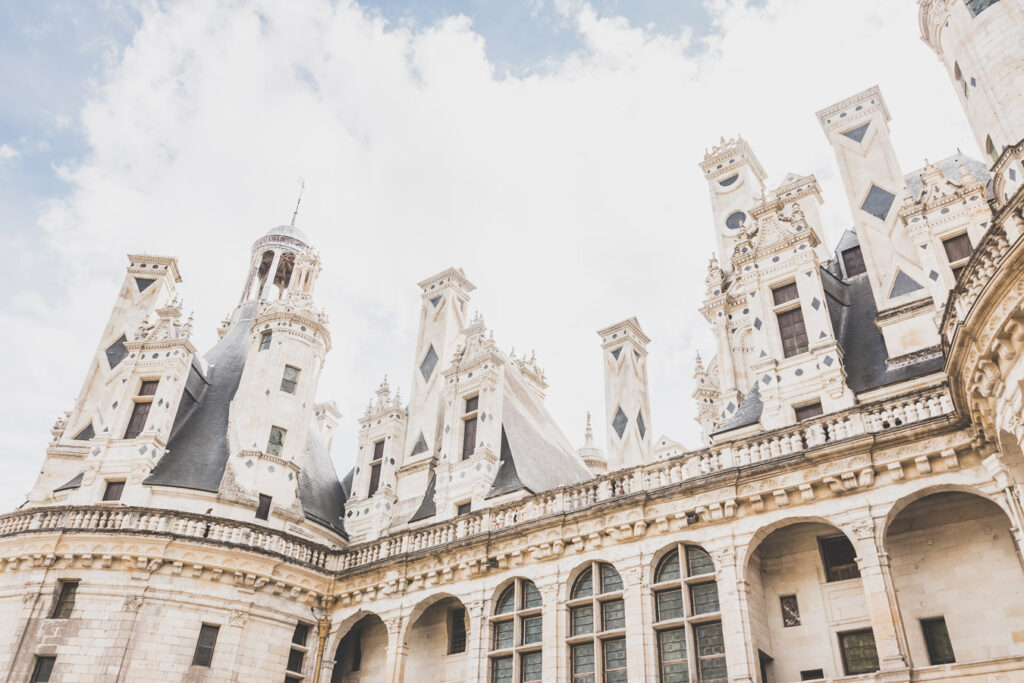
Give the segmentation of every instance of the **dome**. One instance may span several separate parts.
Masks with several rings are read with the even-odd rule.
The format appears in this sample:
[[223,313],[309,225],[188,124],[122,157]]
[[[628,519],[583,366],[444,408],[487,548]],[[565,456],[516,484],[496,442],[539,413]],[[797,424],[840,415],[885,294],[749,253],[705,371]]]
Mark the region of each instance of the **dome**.
[[305,233],[293,225],[280,225],[267,231],[264,235],[264,237],[271,236],[284,236],[296,239],[308,245],[310,244],[309,240]]

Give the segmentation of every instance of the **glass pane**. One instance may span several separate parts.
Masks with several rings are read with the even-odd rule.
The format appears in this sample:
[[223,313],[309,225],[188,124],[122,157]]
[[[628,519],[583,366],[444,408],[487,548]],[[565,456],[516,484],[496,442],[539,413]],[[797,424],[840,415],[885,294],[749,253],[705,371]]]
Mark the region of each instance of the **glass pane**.
[[797,595],[787,595],[785,596],[780,596],[780,602],[784,627],[792,627],[801,625]]
[[615,569],[610,564],[601,564],[602,592],[605,593],[622,590],[623,586],[621,577]]
[[839,634],[840,643],[845,668],[848,675],[874,672],[878,670],[879,664],[872,630],[867,630],[843,633]]
[[297,645],[304,646],[308,637],[309,628],[309,624],[300,622],[297,625],[293,634],[292,643]]
[[574,683],[594,683],[595,662],[594,653],[594,645],[590,643],[571,646],[571,655],[572,677]]
[[584,634],[593,632],[594,622],[593,608],[590,604],[585,606],[575,607],[571,608],[571,631],[572,635]]
[[607,683],[617,683],[626,681],[626,646],[624,638],[611,639],[603,642],[605,681]]
[[491,664],[491,679],[492,683],[513,683],[513,661],[511,656],[492,659]]
[[656,605],[657,621],[662,621],[668,619],[680,618],[684,616],[682,598],[682,591],[678,588],[656,592]]
[[593,580],[591,568],[587,568],[579,575],[573,588],[571,596],[573,599],[592,596],[593,594]]
[[721,622],[697,625],[695,631],[697,642],[697,649],[699,657],[711,656],[724,654],[724,641]]
[[678,551],[672,551],[661,560],[656,571],[655,582],[661,582],[680,578],[680,569]]
[[303,651],[296,649],[292,649],[290,652],[287,665],[287,671],[301,672],[305,654]]
[[623,600],[614,600],[602,603],[601,607],[602,611],[602,626],[605,631],[614,629],[625,628],[624,611],[624,604]]
[[922,626],[924,631],[926,643],[930,661],[932,665],[951,663],[955,662],[955,658],[947,628],[943,617],[922,620]]
[[694,614],[705,614],[719,611],[719,601],[716,584],[712,582],[694,585],[690,587],[691,597],[691,602]]
[[522,644],[527,644],[540,642],[542,638],[542,618],[540,615],[522,618]]
[[512,647],[514,640],[514,623],[511,621],[504,621],[493,623],[493,645],[492,649],[502,649]]
[[701,548],[694,546],[687,546],[687,552],[688,574],[692,576],[713,573],[715,570],[714,563],[708,553]]
[[522,599],[523,604],[522,609],[540,608],[542,604],[542,598],[536,586],[530,581],[524,580],[522,583],[523,598]]
[[525,682],[541,681],[542,667],[542,652],[532,652],[521,655],[521,680]]
[[686,662],[687,652],[687,647],[684,628],[677,628],[658,632],[659,654],[659,665],[661,673],[661,682],[666,683],[687,683],[689,679],[688,666]]
[[713,658],[703,659],[699,660],[699,675],[701,683],[728,683],[728,678],[725,656],[718,656]]
[[511,612],[514,610],[514,586],[509,586],[498,598],[495,614],[503,614]]

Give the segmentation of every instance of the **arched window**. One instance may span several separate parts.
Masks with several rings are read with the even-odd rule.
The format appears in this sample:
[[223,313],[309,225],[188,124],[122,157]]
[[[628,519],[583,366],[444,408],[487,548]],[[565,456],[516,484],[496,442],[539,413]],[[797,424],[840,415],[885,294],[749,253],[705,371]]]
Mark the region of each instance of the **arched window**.
[[623,683],[627,680],[626,661],[625,616],[622,579],[612,565],[593,561],[581,571],[573,584],[569,602],[569,656],[570,680],[576,683],[592,683],[596,681],[607,683]]
[[658,647],[659,679],[662,683],[683,683],[691,681],[703,683],[724,683],[728,680],[726,666],[724,642],[714,564],[708,553],[698,546],[680,544],[664,555],[657,565],[652,586],[655,611],[655,629]]
[[517,578],[500,593],[495,603],[494,613],[491,618],[490,683],[507,683],[541,681],[542,667],[542,598],[536,586],[529,580]]

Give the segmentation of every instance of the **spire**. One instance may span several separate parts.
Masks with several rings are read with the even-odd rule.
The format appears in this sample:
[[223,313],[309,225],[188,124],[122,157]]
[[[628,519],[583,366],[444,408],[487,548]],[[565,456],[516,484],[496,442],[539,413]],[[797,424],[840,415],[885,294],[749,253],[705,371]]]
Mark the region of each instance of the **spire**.
[[302,196],[304,189],[305,184],[304,180],[300,180],[300,189],[296,205],[291,221],[290,225],[294,228],[301,201]]
[[699,350],[698,350],[696,354],[695,365],[695,371],[694,375],[695,377],[699,376],[705,372],[704,365]]
[[585,448],[590,448],[594,447],[594,439],[591,415],[589,409],[586,414],[585,443]]

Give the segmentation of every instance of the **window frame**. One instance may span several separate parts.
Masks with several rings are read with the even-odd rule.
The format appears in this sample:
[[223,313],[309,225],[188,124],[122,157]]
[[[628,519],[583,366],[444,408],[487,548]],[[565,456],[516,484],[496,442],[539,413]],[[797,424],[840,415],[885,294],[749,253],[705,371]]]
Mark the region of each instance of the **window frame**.
[[[476,448],[479,408],[479,394],[474,394],[464,398],[463,402],[462,427],[462,434],[461,461],[469,460],[475,454]],[[474,401],[471,408],[469,402]]]
[[[196,640],[196,645],[191,666],[201,666],[207,668],[212,668],[212,659],[215,653],[217,641],[219,637],[219,633],[220,625],[203,622]],[[209,650],[208,657],[204,664],[200,659],[200,648],[205,648]],[[210,632],[211,629],[213,634],[212,639],[209,645],[203,645],[203,635]]]
[[50,611],[49,619],[69,619],[73,613],[77,597],[77,592],[80,585],[80,580],[76,579],[59,579],[55,595],[53,605]]
[[[123,439],[135,439],[145,432],[152,404],[159,388],[160,378],[141,378],[133,399],[132,409],[124,432]],[[147,391],[152,387],[152,392]],[[141,424],[136,423],[141,420]]]
[[875,669],[851,670],[849,663],[844,639],[865,634],[870,634],[874,643],[873,629],[869,627],[836,632],[844,674],[846,676],[860,675],[880,671],[880,662],[877,662],[877,643],[875,643],[876,659],[877,663]]
[[[313,628],[312,624],[300,620],[296,624],[289,647],[289,655],[285,666],[286,679],[290,677],[300,680],[304,678],[303,671],[307,660],[309,635]],[[297,653],[299,656],[299,665],[298,669],[291,668],[292,663],[292,659]],[[301,641],[297,639],[303,626],[305,627],[304,636]]]
[[[928,656],[930,665],[938,665],[956,663],[955,651],[952,645],[951,638],[948,632],[948,627],[945,622],[944,616],[936,616],[938,617],[920,618],[920,622]],[[941,623],[946,642],[948,645],[951,659],[944,659],[938,655],[931,637],[932,634],[929,626]]]
[[264,330],[260,336],[258,348],[258,352],[262,352],[268,350],[270,350],[272,341],[272,330]]
[[[125,490],[126,480],[122,479],[115,479],[111,480],[105,480],[105,486],[101,502],[108,503],[118,503],[122,498]],[[116,491],[116,496],[113,495]]]
[[[827,583],[833,583],[862,578],[861,577],[859,565],[856,562],[856,548],[845,534],[841,533],[835,535],[818,537],[819,554]],[[852,567],[855,574],[851,576],[837,576],[833,579],[832,567],[830,567],[828,546],[837,541],[846,541],[854,551],[854,560],[852,563],[840,564],[835,567],[837,571],[847,568]]]
[[[772,309],[775,319],[779,343],[782,349],[784,358],[796,357],[809,351],[809,338],[801,304],[800,291],[795,279],[770,286]],[[799,316],[799,325],[802,329],[803,343],[798,343],[799,334],[793,337],[792,349],[787,348],[787,338],[783,333],[783,322],[791,317],[795,320],[794,312]],[[779,301],[778,294],[792,286],[795,296]]]
[[[292,365],[286,364],[283,371],[281,380],[280,391],[293,395],[295,395],[297,386],[301,375],[301,369]],[[294,378],[288,378],[289,369],[290,370],[294,371]]]
[[[36,655],[30,679],[30,683],[48,683],[51,681],[56,662],[56,655]],[[45,672],[45,679],[43,670],[47,664],[48,668]]]
[[[820,399],[813,402],[793,406],[794,415],[796,422],[803,422],[824,415],[822,403]],[[817,412],[813,412],[813,408],[817,408]],[[809,409],[812,414],[806,414]]]
[[255,518],[261,520],[268,521],[272,503],[272,496],[266,494],[260,493],[258,495],[258,502],[255,514]]
[[[864,260],[862,247],[858,244],[841,251],[840,256],[844,273],[847,279],[867,272],[866,263]],[[847,258],[847,254],[856,256],[854,262],[856,272],[852,272]]]
[[[525,607],[526,585],[530,585],[539,592],[532,580],[517,576],[495,593],[494,607],[488,619],[490,627],[488,653],[489,682],[496,683],[496,662],[511,656],[512,664],[512,681],[525,681],[522,662],[524,655],[543,652],[543,604],[531,607]],[[540,639],[534,642],[523,643],[523,620],[533,617],[540,617],[542,626]],[[512,646],[496,648],[497,625],[512,624]],[[513,601],[511,610],[498,613],[498,607],[511,587]]]
[[[626,635],[625,610],[625,587],[621,575],[612,563],[598,560],[589,562],[578,569],[569,587],[569,595],[564,605],[567,622],[566,637],[565,641],[568,649],[567,665],[570,680],[576,680],[589,674],[576,674],[574,670],[574,653],[576,646],[591,644],[593,656],[593,671],[589,675],[596,681],[607,681],[606,660],[606,643],[613,640],[625,639]],[[622,626],[615,628],[606,628],[605,607],[617,603],[621,604],[623,609]],[[589,632],[574,633],[574,614],[585,607],[591,610],[591,624]],[[618,579],[618,587],[611,590],[606,590],[605,568],[614,572]],[[589,572],[590,584],[589,595],[576,595],[578,588]]]
[[[680,542],[671,546],[660,554],[652,570],[650,591],[653,602],[653,629],[655,633],[658,681],[665,681],[665,666],[669,664],[681,664],[684,660],[665,661],[664,657],[662,633],[682,630],[685,647],[685,664],[688,674],[688,680],[697,683],[702,680],[700,674],[700,662],[720,658],[727,664],[726,652],[705,656],[699,654],[696,627],[722,623],[721,596],[718,596],[718,610],[699,613],[694,608],[692,587],[714,584],[717,592],[717,567],[710,555],[701,545]],[[661,617],[659,613],[659,595],[667,595],[677,590],[681,600],[680,608],[682,616]],[[690,559],[690,549],[704,553],[710,561],[712,570],[694,574]],[[659,580],[659,574],[674,553],[678,564],[678,577]]]
[[[954,282],[958,282],[960,276],[973,254],[975,247],[967,232],[963,231],[955,234],[940,238],[943,251],[948,266],[953,276]],[[966,242],[969,248],[968,253],[964,256],[957,259],[953,259],[950,254],[950,246],[958,247],[962,242]]]
[[[276,457],[282,457],[282,453],[285,446],[287,435],[287,430],[276,425],[272,425],[268,438],[267,447],[267,454]],[[275,432],[280,433],[280,439],[278,442],[274,442]],[[272,448],[273,445],[277,448]]]
[[384,451],[386,439],[382,438],[373,442],[373,449],[369,463],[369,478],[367,488],[367,498],[373,497],[380,488],[380,482],[384,459]]
[[[447,656],[466,654],[468,647],[468,636],[469,628],[466,623],[468,614],[465,606],[460,603],[457,607],[450,607],[447,611],[447,619],[446,619],[448,642],[446,653]],[[462,623],[461,637],[457,630],[456,625]],[[460,647],[459,636],[461,639],[461,649],[457,649]]]

